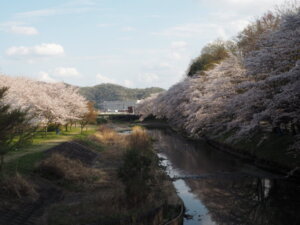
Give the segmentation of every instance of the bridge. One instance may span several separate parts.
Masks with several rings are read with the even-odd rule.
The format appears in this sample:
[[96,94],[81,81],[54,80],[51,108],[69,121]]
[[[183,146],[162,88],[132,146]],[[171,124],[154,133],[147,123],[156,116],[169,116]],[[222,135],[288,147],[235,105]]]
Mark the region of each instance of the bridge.
[[97,117],[100,118],[107,120],[116,120],[127,121],[131,121],[138,120],[140,117],[141,116],[133,113],[121,112],[100,112]]

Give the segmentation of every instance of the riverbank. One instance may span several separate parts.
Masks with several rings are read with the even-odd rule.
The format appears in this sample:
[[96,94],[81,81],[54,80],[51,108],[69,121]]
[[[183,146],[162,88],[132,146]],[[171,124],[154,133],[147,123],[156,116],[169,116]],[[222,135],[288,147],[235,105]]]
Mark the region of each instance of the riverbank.
[[155,141],[155,148],[163,162],[170,177],[174,178],[173,183],[186,208],[186,217],[183,225],[215,224],[213,225],[228,224],[245,224],[254,225],[275,224],[277,225],[288,224],[298,225],[300,220],[299,213],[300,191],[299,184],[283,179],[279,178],[275,174],[269,173],[223,151],[216,150],[204,141],[192,141],[185,138],[181,135],[170,130],[154,129],[148,131]]
[[[298,161],[293,158],[289,162],[289,157],[286,156],[286,153],[280,152],[278,153],[270,152],[270,149],[267,148],[260,151],[259,150],[254,153],[249,149],[243,148],[239,145],[231,145],[205,137],[204,138],[205,141],[214,148],[232,155],[244,161],[264,170],[277,174],[283,178],[281,179],[288,179],[296,182],[300,182],[300,169]],[[273,157],[277,154],[277,158]]]
[[188,140],[198,143],[204,141],[215,149],[226,153],[232,155],[237,158],[245,162],[267,171],[277,174],[279,176],[286,177],[290,180],[296,182],[300,182],[300,161],[299,157],[295,157],[291,154],[288,154],[287,151],[286,146],[288,146],[287,142],[289,142],[289,137],[283,135],[279,136],[271,134],[269,139],[265,139],[264,142],[260,142],[261,138],[254,139],[247,142],[240,142],[233,144],[229,144],[224,142],[222,138],[216,139],[210,138],[209,135],[203,136],[198,139],[192,137],[187,134],[184,130],[176,129],[168,124],[166,120],[157,120],[148,120],[138,123],[139,125],[144,126],[150,129],[169,129],[181,135]]
[[[147,186],[151,187],[146,194],[142,189],[132,197],[126,193],[127,184],[120,178],[119,171],[125,161],[124,156],[129,147],[128,140],[137,134],[131,133],[119,133],[112,129],[102,126],[92,134],[55,145],[45,150],[40,149],[33,153],[28,150],[29,154],[11,157],[6,165],[11,164],[18,159],[18,163],[22,157],[31,158],[23,165],[31,165],[19,172],[20,167],[6,167],[6,171],[10,171],[10,177],[3,178],[0,193],[1,202],[0,207],[0,224],[8,225],[13,224],[43,224],[52,225],[60,224],[67,225],[80,224],[84,225],[101,224],[163,224],[177,216],[180,212],[182,205],[176,194],[174,188],[162,169],[159,167],[158,160],[153,158],[153,162],[150,167],[152,179],[147,181]],[[135,196],[143,192],[144,201],[128,204]],[[32,158],[32,154],[38,155]]]

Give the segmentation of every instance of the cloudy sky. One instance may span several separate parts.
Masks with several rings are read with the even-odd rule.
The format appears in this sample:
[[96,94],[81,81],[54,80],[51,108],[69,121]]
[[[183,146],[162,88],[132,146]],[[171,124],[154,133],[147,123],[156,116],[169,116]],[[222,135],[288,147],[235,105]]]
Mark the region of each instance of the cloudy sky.
[[49,1],[33,0],[0,0],[1,5],[0,14],[0,73],[15,76],[26,76],[46,81],[62,81],[81,86],[90,86],[102,83],[114,83],[130,87],[142,87],[156,86],[167,88],[182,79],[192,58],[197,57],[204,45],[218,38],[229,39],[249,23],[268,10],[273,9],[278,4],[282,4],[285,0],[141,0],[53,0]]

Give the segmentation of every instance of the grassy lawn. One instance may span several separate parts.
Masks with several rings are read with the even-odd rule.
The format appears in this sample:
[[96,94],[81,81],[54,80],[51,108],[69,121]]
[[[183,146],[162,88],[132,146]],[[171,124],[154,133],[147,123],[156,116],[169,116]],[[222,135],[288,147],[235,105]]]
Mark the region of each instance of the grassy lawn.
[[17,172],[24,174],[28,174],[32,172],[35,166],[35,164],[43,158],[43,152],[48,149],[57,145],[63,142],[74,140],[83,140],[89,135],[95,133],[97,126],[93,125],[89,125],[81,134],[79,127],[75,128],[72,128],[72,130],[66,132],[62,132],[58,135],[54,132],[48,132],[47,136],[40,132],[36,133],[31,144],[20,149],[15,150],[8,153],[5,157],[4,170],[6,174],[11,174]]

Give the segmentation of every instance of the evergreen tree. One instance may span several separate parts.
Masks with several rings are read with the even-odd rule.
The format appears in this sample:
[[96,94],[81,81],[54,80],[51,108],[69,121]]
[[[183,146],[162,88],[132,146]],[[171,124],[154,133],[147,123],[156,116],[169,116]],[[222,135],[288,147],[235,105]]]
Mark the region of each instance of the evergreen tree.
[[30,124],[30,118],[28,118],[26,111],[22,111],[19,109],[12,109],[10,105],[5,103],[4,102],[5,95],[8,89],[7,87],[2,87],[0,90],[0,172],[2,169],[4,161],[4,157],[8,152],[21,146],[27,143],[32,138],[32,134],[33,130]]

